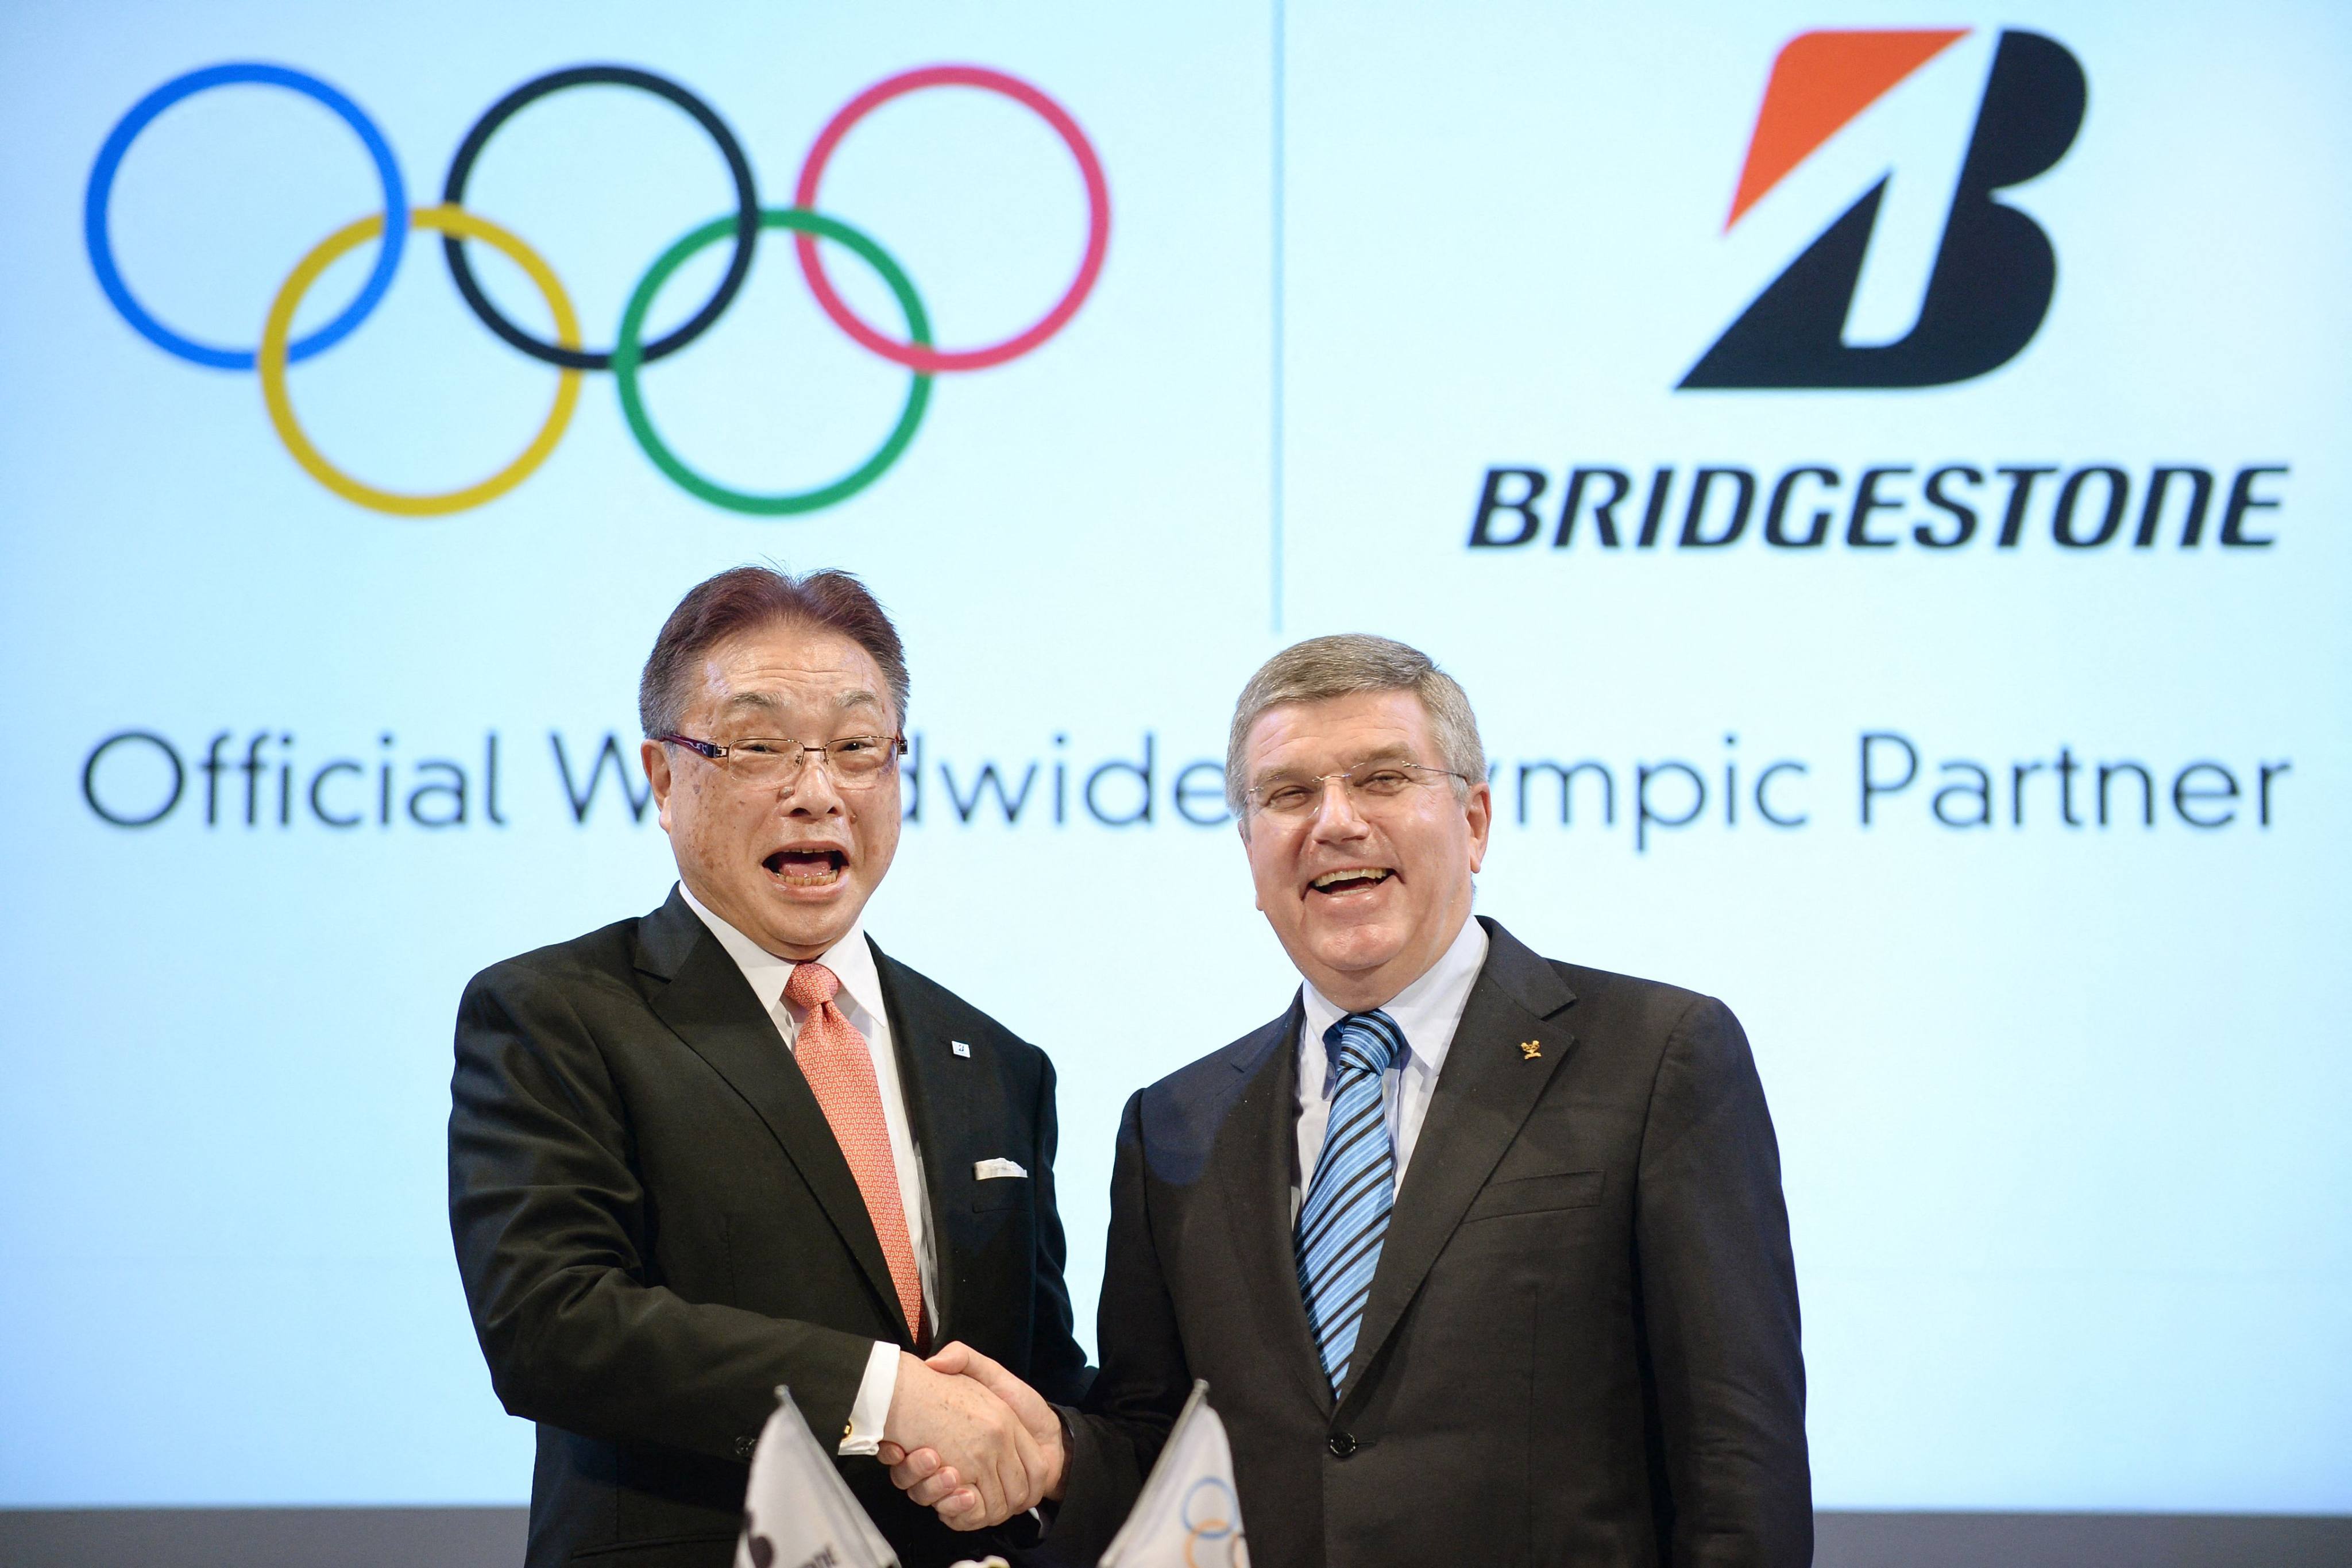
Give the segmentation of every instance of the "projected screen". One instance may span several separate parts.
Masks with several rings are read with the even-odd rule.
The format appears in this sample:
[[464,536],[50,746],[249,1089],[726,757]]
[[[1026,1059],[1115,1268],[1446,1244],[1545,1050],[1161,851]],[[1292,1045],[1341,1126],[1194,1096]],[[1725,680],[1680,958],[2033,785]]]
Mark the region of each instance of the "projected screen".
[[1297,978],[1258,915],[1219,784],[1224,720],[1248,672],[1298,637],[1372,629],[1421,645],[1464,681],[1485,725],[1498,823],[1477,901],[1540,952],[1720,994],[1749,1029],[1780,1132],[1803,1303],[1816,1495],[1824,1507],[2352,1511],[2352,1143],[2341,1127],[2352,1084],[2352,631],[2347,631],[2352,18],[2318,5],[1903,7],[1899,23],[1793,5],[1378,7],[1288,5],[13,5],[3,19],[5,647],[14,763],[0,777],[13,998],[0,1038],[0,1505],[517,1502],[529,1489],[530,1430],[498,1408],[467,1319],[446,1234],[444,1145],[455,1000],[480,967],[658,905],[673,873],[635,760],[634,681],[656,627],[687,586],[746,560],[859,572],[899,620],[913,670],[903,847],[866,921],[877,942],[1045,1047],[1058,1066],[1071,1284],[1090,1343],[1116,1113],[1129,1093],[1283,1009]]

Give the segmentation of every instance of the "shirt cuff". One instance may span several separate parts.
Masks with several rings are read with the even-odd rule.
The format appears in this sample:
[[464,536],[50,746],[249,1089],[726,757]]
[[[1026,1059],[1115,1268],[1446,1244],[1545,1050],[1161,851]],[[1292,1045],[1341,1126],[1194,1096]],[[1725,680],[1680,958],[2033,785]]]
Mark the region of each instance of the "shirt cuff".
[[894,1396],[901,1353],[897,1344],[878,1341],[874,1343],[867,1365],[852,1406],[848,1422],[836,1451],[842,1457],[874,1457],[885,1435],[887,1415]]

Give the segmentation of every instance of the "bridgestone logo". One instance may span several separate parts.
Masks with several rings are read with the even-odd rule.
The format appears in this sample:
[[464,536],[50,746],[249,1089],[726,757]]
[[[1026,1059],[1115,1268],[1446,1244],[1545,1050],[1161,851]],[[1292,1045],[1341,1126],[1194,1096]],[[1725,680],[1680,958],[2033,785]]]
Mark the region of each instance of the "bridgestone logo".
[[1751,541],[1780,550],[2018,549],[2030,542],[2075,552],[2103,549],[2262,549],[2274,545],[2289,465],[2265,461],[2221,467],[2183,462],[2130,468],[2104,462],[1889,462],[1853,468],[1801,461],[1772,471],[1732,464],[1571,467],[1559,478],[1538,467],[1496,466],[1484,471],[1466,542],[1474,549],[1552,548],[1719,550]]

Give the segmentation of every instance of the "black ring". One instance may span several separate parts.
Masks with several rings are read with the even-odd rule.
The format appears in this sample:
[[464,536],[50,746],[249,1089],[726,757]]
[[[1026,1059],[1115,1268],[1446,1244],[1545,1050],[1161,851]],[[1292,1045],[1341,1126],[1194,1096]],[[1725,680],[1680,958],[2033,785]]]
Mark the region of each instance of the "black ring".
[[[451,163],[441,197],[446,204],[462,206],[464,187],[478,155],[492,134],[516,112],[541,97],[575,86],[600,84],[636,88],[664,98],[695,119],[709,134],[726,160],[736,191],[738,221],[733,258],[715,292],[696,315],[667,335],[645,344],[641,358],[650,363],[684,346],[713,324],[729,305],[748,275],[761,224],[759,201],[751,167],[740,143],[711,107],[679,84],[640,69],[619,66],[581,66],[549,73],[519,86],[489,108],[467,133]],[[444,251],[458,290],[482,322],[513,347],[545,363],[577,370],[608,370],[613,354],[566,348],[534,338],[501,314],[483,291],[474,275],[459,237],[445,237]]]

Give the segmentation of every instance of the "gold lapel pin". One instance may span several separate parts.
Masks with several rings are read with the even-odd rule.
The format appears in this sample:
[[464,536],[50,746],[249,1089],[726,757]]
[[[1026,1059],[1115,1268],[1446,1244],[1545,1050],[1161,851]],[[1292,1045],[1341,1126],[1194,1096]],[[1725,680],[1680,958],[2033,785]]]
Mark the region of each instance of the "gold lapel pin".
[[1520,1043],[1519,1047],[1523,1054],[1523,1059],[1529,1060],[1540,1059],[1541,1054],[1540,1041],[1529,1040]]

